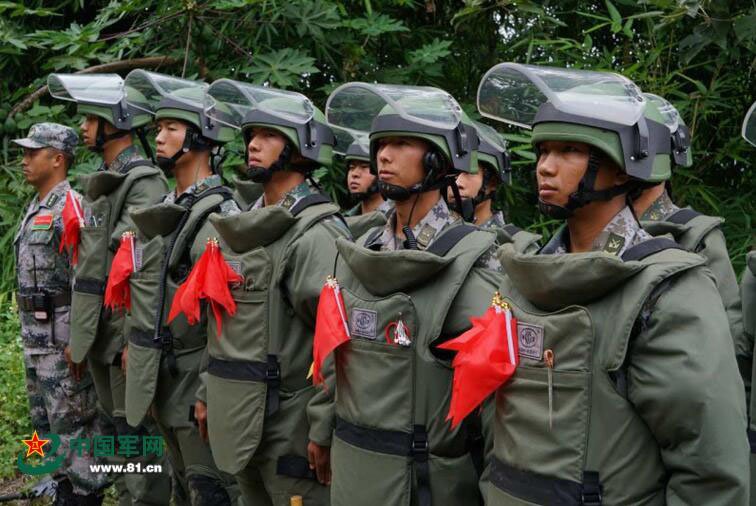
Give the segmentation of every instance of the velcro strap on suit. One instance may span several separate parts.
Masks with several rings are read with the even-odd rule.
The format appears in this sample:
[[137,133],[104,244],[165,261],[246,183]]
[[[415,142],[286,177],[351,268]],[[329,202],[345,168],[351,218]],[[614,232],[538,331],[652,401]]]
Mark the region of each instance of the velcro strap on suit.
[[[71,304],[71,291],[67,291],[57,295],[49,296],[51,295],[45,296],[52,308],[67,306]],[[19,309],[23,311],[34,311],[34,298],[30,296],[24,296],[17,292],[16,298]]]
[[665,218],[665,221],[681,225],[687,224],[689,222],[702,214],[690,208],[682,208]]
[[285,455],[277,458],[276,471],[276,475],[286,476],[291,478],[312,480],[317,481],[316,473],[311,469],[310,470],[308,458],[296,455]]
[[510,495],[528,502],[538,504],[553,504],[583,506],[600,506],[602,502],[602,491],[599,478],[599,473],[594,471],[583,471],[583,483],[540,474],[510,466],[494,456],[491,463],[491,469],[490,480],[493,485]]
[[658,252],[668,249],[677,249],[684,250],[684,248],[673,240],[662,237],[658,237],[643,242],[626,250],[621,257],[623,261],[639,261]]
[[267,382],[266,416],[270,416],[277,412],[280,406],[280,396],[279,389],[281,381],[280,366],[276,355],[267,355],[267,362],[253,361],[236,361],[220,359],[209,356],[208,373],[221,378],[234,380],[262,382]]
[[73,289],[75,292],[84,293],[95,295],[103,295],[106,289],[107,279],[103,281],[97,279],[87,278],[76,278],[74,284]]
[[412,433],[398,431],[373,429],[355,425],[336,416],[335,434],[342,440],[354,446],[370,451],[400,456],[407,456],[413,459],[417,481],[418,506],[432,506],[432,497],[430,487],[430,477],[429,460],[430,448],[425,425],[414,425]]

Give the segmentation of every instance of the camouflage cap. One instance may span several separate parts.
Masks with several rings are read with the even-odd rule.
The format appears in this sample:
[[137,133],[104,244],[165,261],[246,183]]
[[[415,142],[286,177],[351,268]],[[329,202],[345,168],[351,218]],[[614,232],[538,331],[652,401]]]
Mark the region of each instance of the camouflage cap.
[[62,151],[72,156],[78,143],[78,136],[72,128],[56,123],[37,123],[31,127],[26,138],[14,139],[12,142],[26,148],[35,149],[46,147],[51,147]]

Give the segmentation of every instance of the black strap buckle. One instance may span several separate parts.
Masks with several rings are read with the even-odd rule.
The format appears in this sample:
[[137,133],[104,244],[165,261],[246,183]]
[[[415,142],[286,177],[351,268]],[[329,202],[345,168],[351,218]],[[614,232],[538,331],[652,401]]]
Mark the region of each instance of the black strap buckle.
[[429,444],[425,426],[421,425],[415,425],[413,431],[413,437],[410,448],[411,454],[415,460],[427,459],[429,451]]
[[583,471],[583,480],[581,498],[581,504],[585,506],[601,506],[603,498],[599,475],[598,471]]
[[267,361],[266,374],[265,379],[267,386],[266,416],[270,416],[276,413],[280,406],[280,400],[279,389],[281,382],[280,366],[277,359],[276,355],[267,355]]

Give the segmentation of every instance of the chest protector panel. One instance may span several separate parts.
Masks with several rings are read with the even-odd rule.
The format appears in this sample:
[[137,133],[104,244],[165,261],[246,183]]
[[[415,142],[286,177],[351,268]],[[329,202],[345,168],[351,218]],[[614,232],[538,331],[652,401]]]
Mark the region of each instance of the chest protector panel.
[[[229,190],[223,187],[214,187],[194,197],[180,200],[180,204],[164,203],[132,212],[132,217],[139,231],[137,258],[141,260],[141,266],[130,277],[132,308],[129,320],[129,354],[126,388],[126,420],[132,425],[140,424],[154,400],[159,420],[171,426],[190,426],[189,407],[194,404],[194,396],[198,385],[198,368],[200,355],[206,344],[206,318],[201,319],[195,326],[189,325],[184,315],[180,314],[170,324],[166,324],[175,291],[191,270],[193,257],[201,253],[208,235],[212,234],[207,218],[212,213],[217,211],[223,201],[231,198]],[[187,409],[172,409],[179,404]]]
[[288,258],[295,242],[308,230],[326,218],[337,214],[339,209],[322,196],[314,194],[304,198],[290,211],[279,206],[269,206],[226,217],[212,216],[211,221],[220,234],[222,252],[225,259],[245,280],[230,289],[237,306],[235,316],[223,315],[222,334],[218,336],[214,315],[210,314],[208,347],[209,359],[207,384],[208,424],[211,445],[216,463],[221,470],[233,474],[244,468],[252,457],[261,441],[264,423],[277,413],[283,401],[315,393],[307,377],[312,355],[312,331],[293,312],[282,282]]
[[[82,184],[86,188],[82,204],[86,221],[80,230],[79,261],[76,267],[72,295],[71,311],[74,316],[71,320],[71,338],[70,342],[72,358],[77,363],[81,362],[86,356],[99,334],[111,339],[110,332],[98,332],[104,320],[103,307],[104,292],[111,263],[118,245],[110,242],[116,224],[120,218],[126,198],[135,181],[141,178],[160,175],[160,171],[148,165],[148,162],[140,160],[128,165],[124,174],[107,171],[99,171],[82,177]],[[123,347],[120,342],[106,351],[106,360],[111,361],[116,353]]]
[[354,216],[348,216],[344,218],[354,238],[358,238],[365,234],[369,230],[375,227],[383,227],[386,222],[386,216],[380,211],[376,210],[368,213]]
[[[458,225],[447,230],[426,250],[375,251],[341,240],[336,243],[344,262],[336,275],[341,282],[351,339],[336,351],[336,427],[332,447],[332,502],[336,505],[359,504],[424,505],[467,505],[476,503],[478,478],[469,451],[467,426],[463,424],[452,430],[445,420],[449,407],[453,374],[449,364],[436,356],[434,348],[439,338],[450,337],[446,328],[450,308],[478,258],[494,244],[494,234],[469,225]],[[489,300],[496,284],[477,287]],[[434,246],[447,242],[450,249],[435,251]],[[411,275],[404,276],[403,267],[410,267]]]
[[565,255],[525,255],[516,253],[511,245],[504,245],[500,257],[508,275],[500,289],[516,317],[521,362],[511,380],[497,392],[494,431],[494,447],[488,501],[501,505],[562,504],[569,505],[592,504],[608,504],[664,504],[665,470],[656,440],[623,392],[627,350],[642,306],[660,283],[674,275],[702,264],[700,257],[677,249],[663,249],[638,260],[626,260],[597,252]]

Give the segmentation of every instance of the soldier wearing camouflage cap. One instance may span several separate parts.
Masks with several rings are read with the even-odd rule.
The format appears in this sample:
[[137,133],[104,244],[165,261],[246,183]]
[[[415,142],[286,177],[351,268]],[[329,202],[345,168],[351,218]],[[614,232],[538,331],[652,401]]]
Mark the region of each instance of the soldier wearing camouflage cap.
[[[18,290],[16,297],[18,303],[32,426],[40,435],[52,433],[59,435],[65,448],[73,439],[86,437],[93,432],[96,421],[96,398],[91,376],[85,367],[67,361],[63,352],[70,338],[71,271],[68,251],[58,251],[63,230],[62,211],[67,194],[71,188],[66,178],[79,139],[73,129],[54,123],[42,123],[32,126],[27,137],[12,142],[24,148],[23,170],[26,181],[38,191],[25,212],[14,241]],[[103,488],[108,485],[106,474],[91,474],[89,465],[96,463],[90,454],[71,452],[60,470],[64,477],[59,486],[55,505],[101,505]]]
[[[125,88],[123,79],[115,74],[51,74],[48,78],[49,93],[55,98],[76,103],[78,112],[84,116],[80,129],[84,143],[88,148],[102,156],[102,165],[98,170],[79,178],[84,191],[83,202],[84,224],[81,228],[79,254],[72,294],[72,337],[68,352],[74,362],[81,363],[86,359],[93,377],[107,432],[114,435],[131,436],[157,435],[157,428],[149,417],[140,427],[130,428],[125,419],[125,383],[123,359],[126,347],[124,315],[104,308],[104,292],[111,264],[123,233],[134,228],[128,210],[156,202],[169,186],[158,169],[142,155],[132,141],[136,133],[143,137],[142,127],[151,121],[151,116],[144,111],[146,100],[137,90]],[[126,504],[143,505],[166,505],[170,499],[170,478],[168,473],[134,474],[116,475],[115,480],[120,499]],[[128,462],[139,462],[142,466],[165,463],[163,457],[130,457]],[[107,458],[112,464],[126,464],[122,456]],[[149,157],[149,146],[144,140],[143,146]]]

